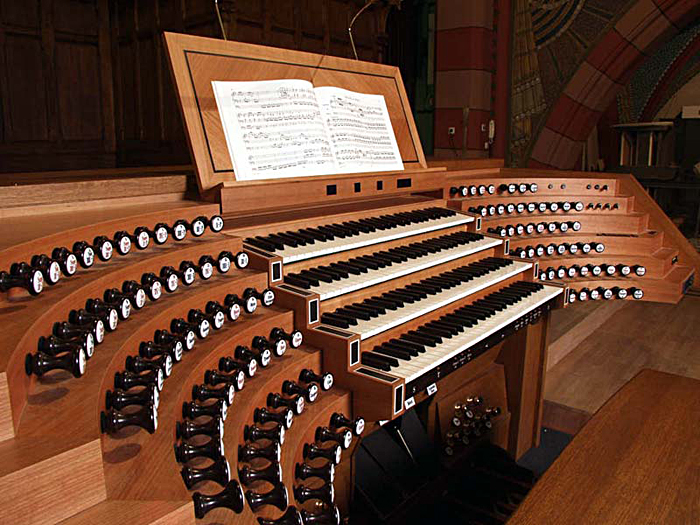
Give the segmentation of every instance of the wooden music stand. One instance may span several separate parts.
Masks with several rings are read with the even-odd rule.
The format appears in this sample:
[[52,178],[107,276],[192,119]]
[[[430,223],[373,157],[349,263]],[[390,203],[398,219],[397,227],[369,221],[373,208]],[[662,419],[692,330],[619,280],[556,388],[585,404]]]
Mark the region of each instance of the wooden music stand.
[[[395,67],[310,53],[166,32],[164,36],[192,155],[195,163],[199,189],[204,199],[220,202],[224,213],[242,212],[264,208],[282,208],[307,204],[392,195],[439,189],[444,185],[444,167],[428,168],[399,70]],[[358,92],[384,95],[405,170],[400,172],[385,172],[248,181],[236,181],[212,88],[211,81],[256,81],[274,79],[304,79],[316,86],[335,86]]]

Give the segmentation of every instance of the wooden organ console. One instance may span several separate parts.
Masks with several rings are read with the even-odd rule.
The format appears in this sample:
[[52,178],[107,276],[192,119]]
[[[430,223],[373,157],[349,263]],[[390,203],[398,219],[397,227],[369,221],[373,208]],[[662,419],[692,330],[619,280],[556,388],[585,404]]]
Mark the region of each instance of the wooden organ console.
[[[614,299],[677,302],[690,285],[700,262],[690,246],[630,176],[506,169],[496,162],[427,166],[398,71],[391,67],[303,53],[166,33],[166,43],[195,162],[202,202],[189,201],[148,212],[83,213],[68,227],[45,222],[0,251],[1,322],[0,371],[0,513],[9,524],[339,523],[348,514],[354,494],[356,450],[383,424],[418,412],[429,437],[441,451],[457,407],[478,396],[486,402],[490,440],[517,458],[539,441],[550,310],[612,291]],[[260,80],[273,78],[298,78],[385,95],[405,166],[405,171],[250,182],[235,182],[211,90],[211,80]],[[602,266],[600,276],[579,269]]]

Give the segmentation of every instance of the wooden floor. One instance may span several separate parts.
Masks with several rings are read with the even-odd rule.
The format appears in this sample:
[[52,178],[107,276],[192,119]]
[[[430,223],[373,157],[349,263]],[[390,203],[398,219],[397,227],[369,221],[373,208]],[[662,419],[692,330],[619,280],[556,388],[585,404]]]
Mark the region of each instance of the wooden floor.
[[[687,295],[676,305],[640,302],[627,302],[624,307],[616,311],[573,350],[547,372],[545,395],[547,401],[591,413],[596,412],[610,397],[643,368],[649,368],[689,377],[700,379],[700,296]],[[578,312],[571,312],[571,317],[579,319]]]

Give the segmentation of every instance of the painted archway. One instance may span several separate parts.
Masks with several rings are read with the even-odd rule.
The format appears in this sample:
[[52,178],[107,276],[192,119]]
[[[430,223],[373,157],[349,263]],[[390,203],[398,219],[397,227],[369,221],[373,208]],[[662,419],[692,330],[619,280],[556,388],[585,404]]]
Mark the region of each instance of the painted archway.
[[656,47],[676,35],[700,16],[700,2],[696,0],[637,0],[601,38],[575,72],[556,101],[550,108],[530,151],[528,163],[529,167],[538,167],[562,169],[574,169],[579,162],[583,144],[606,109],[628,80],[634,71]]

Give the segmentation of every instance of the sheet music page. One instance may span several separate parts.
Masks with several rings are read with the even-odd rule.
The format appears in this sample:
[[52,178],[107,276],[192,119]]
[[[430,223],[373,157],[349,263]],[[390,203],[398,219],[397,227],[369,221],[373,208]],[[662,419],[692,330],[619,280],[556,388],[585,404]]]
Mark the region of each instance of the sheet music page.
[[358,93],[335,87],[319,87],[315,89],[317,100],[327,128],[337,165],[338,173],[344,173],[380,171],[396,171],[404,169],[384,97],[380,95]]
[[237,180],[251,180],[328,174],[337,172],[336,165],[312,84],[306,81],[293,79],[247,82],[213,81],[212,85]]

